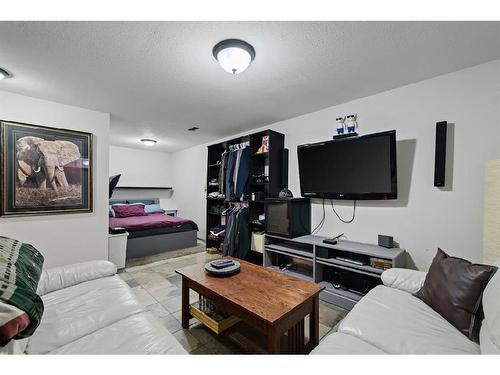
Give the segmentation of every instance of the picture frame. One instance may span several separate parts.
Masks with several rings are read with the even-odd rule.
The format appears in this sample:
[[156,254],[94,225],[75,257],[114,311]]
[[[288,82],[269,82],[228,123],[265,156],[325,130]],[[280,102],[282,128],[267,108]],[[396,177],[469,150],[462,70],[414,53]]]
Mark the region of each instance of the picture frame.
[[91,133],[4,120],[0,120],[0,217],[62,214],[87,213],[93,212],[93,137]]

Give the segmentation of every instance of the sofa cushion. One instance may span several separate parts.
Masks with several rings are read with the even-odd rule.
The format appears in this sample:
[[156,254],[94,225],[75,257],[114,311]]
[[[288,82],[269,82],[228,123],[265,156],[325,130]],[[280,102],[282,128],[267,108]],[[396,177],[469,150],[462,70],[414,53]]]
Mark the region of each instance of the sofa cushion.
[[431,307],[460,331],[470,339],[479,342],[479,331],[482,318],[482,306],[481,302],[484,289],[496,270],[494,266],[475,264],[463,259],[448,255],[439,248],[425,279],[424,285],[415,295]]
[[375,354],[388,354],[363,340],[350,335],[336,332],[331,334],[330,334],[322,340],[318,346],[310,354]]
[[479,353],[479,346],[462,334],[436,312],[422,301],[408,293],[400,290],[384,286],[377,286],[359,301],[339,325],[339,332],[352,335],[388,353],[413,354],[474,354]]
[[492,340],[492,335],[490,335],[491,330],[488,326],[487,322],[484,319],[483,322],[481,326],[480,335],[479,339],[480,345],[481,354],[500,354],[500,349]]
[[424,284],[427,272],[408,269],[400,268],[391,268],[384,271],[381,276],[381,279],[384,285],[405,291],[409,293],[414,293],[420,290]]
[[[484,316],[483,325],[481,328],[481,333],[480,340],[481,350],[483,353],[483,344],[486,345],[490,344],[496,346],[497,353],[500,353],[500,276],[500,272],[496,272],[489,282],[484,291],[483,296],[483,306]],[[495,266],[500,267],[500,260],[495,263]],[[495,348],[490,347],[491,351]]]
[[82,283],[44,295],[45,313],[38,329],[29,342],[27,352],[31,354],[47,353],[104,327],[141,311],[142,309],[132,292],[125,282],[115,275],[101,278]]
[[117,268],[115,264],[106,260],[95,260],[51,268],[43,271],[40,280],[37,291],[41,296],[51,292],[76,285],[85,282],[116,274]]
[[178,342],[173,335],[164,328],[150,312],[143,312],[123,319],[52,351],[48,354],[188,354]]

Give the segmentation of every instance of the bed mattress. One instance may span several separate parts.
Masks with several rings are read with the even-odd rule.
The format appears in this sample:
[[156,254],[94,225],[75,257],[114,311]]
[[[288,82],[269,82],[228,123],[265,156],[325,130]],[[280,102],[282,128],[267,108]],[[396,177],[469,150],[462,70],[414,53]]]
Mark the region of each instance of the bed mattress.
[[191,220],[176,216],[171,216],[160,213],[156,213],[145,216],[138,216],[123,218],[109,217],[109,224],[110,228],[115,228],[119,227],[124,228],[130,233],[129,239],[130,238],[177,232],[192,230],[198,230],[198,225]]
[[194,231],[192,224],[182,224],[182,225],[170,227],[147,229],[139,231],[130,231],[128,238],[130,239],[157,235],[182,232],[189,231]]

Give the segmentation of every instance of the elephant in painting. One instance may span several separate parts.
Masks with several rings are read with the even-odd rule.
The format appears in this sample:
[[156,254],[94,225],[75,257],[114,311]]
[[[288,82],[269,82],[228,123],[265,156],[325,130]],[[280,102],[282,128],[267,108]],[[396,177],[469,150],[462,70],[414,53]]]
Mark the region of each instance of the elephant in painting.
[[35,177],[38,187],[45,189],[48,183],[54,190],[57,190],[57,184],[64,187],[69,186],[64,171],[64,166],[80,158],[81,156],[77,145],[71,142],[59,140],[55,141],[48,141],[38,137],[27,136],[19,139],[16,142],[17,178],[21,186],[25,184],[26,180],[31,176]]

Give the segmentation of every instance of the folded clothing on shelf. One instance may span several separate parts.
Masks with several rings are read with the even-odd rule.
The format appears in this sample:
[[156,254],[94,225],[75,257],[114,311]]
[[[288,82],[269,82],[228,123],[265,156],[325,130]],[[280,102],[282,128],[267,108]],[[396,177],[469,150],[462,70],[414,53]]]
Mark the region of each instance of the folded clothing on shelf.
[[223,239],[225,235],[226,227],[225,225],[219,225],[210,229],[210,235],[218,238]]
[[208,194],[208,198],[215,199],[225,199],[225,195],[223,194],[218,193],[220,192],[213,192]]

